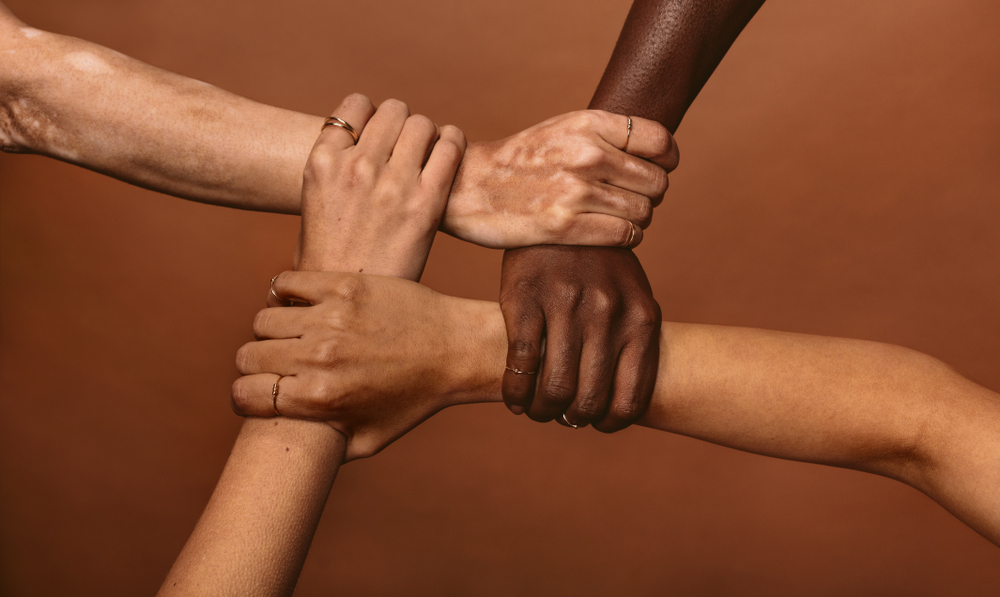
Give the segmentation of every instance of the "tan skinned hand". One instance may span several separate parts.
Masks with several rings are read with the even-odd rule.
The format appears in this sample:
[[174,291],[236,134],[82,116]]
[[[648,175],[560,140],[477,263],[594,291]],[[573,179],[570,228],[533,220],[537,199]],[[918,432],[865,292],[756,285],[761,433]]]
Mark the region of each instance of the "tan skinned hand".
[[[483,343],[465,342],[472,335],[463,333],[469,322],[492,319],[483,313],[497,311],[496,304],[445,296],[413,282],[386,277],[343,273],[286,272],[275,278],[274,287],[278,294],[312,306],[267,308],[257,314],[253,332],[263,340],[244,345],[237,355],[237,365],[246,376],[234,386],[234,409],[241,415],[264,417],[274,416],[269,388],[243,388],[241,381],[262,377],[270,384],[274,373],[282,374],[280,410],[284,416],[325,421],[348,437],[347,460],[371,456],[446,406],[465,401],[460,396],[488,394],[481,385],[496,386],[496,376],[481,383],[455,377],[475,368],[461,363],[474,362]],[[498,329],[498,343],[503,344],[503,329]]]
[[[334,115],[347,121],[361,136],[357,144],[344,128],[327,127],[322,130],[305,167],[303,183],[303,217],[296,267],[315,270],[344,270],[419,279],[448,197],[451,184],[465,148],[465,137],[456,127],[439,127],[423,116],[411,116],[405,103],[388,99],[376,111],[367,97],[353,94],[344,100]],[[302,342],[282,336],[275,340],[265,340],[271,336],[258,334],[264,341],[249,344],[238,352],[237,367],[245,375],[234,383],[232,392],[233,406],[237,413],[251,415],[275,414],[271,391],[280,378],[277,404],[280,412],[293,399],[299,373],[308,377],[308,371],[293,371],[276,366],[263,368],[253,358],[258,347],[278,342]],[[348,440],[347,459],[370,454],[372,449],[354,441],[352,427],[340,425]],[[264,403],[269,407],[265,412],[245,407]],[[286,304],[273,295],[269,295],[269,305]],[[292,312],[307,312],[306,308],[288,308]],[[312,320],[322,330],[322,321]],[[276,285],[277,296],[284,297]]]

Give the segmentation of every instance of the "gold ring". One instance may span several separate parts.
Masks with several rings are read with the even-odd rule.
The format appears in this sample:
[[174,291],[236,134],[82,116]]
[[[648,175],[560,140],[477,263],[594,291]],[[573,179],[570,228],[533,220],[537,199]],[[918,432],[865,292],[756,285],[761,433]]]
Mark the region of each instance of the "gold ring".
[[576,425],[568,421],[568,420],[565,413],[563,413],[561,417],[563,422],[567,425],[572,428],[577,429],[581,427],[580,425]]
[[276,416],[282,416],[277,407],[277,400],[278,396],[279,384],[283,376],[279,376],[276,381],[273,385],[272,392],[272,405],[274,412]]
[[627,132],[626,143],[623,151],[627,151],[628,146],[630,138],[632,127],[632,121],[631,117],[627,116]]
[[270,279],[270,293],[278,300],[283,303],[287,300],[277,295],[273,287],[273,284],[275,280],[279,274]]
[[329,126],[334,126],[339,127],[347,131],[352,136],[355,146],[359,139],[359,135],[351,125],[344,120],[334,116],[331,116],[326,119],[322,128],[323,129]]
[[514,368],[507,366],[504,368],[516,374],[531,375],[538,373],[536,372],[538,371],[525,371]]
[[628,248],[634,240],[636,233],[635,226],[630,220],[629,222],[630,228],[630,232],[627,241],[621,245],[621,248]]

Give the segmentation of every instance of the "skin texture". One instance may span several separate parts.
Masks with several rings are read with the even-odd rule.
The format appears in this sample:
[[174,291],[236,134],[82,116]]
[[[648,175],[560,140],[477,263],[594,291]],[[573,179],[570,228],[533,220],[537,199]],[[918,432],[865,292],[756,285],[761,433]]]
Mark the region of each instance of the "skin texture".
[[[994,543],[1000,545],[1000,404],[1000,395],[968,380],[940,361],[912,350],[873,342],[721,326],[665,323],[659,338],[658,375],[650,407],[638,421],[642,425],[768,456],[856,469],[900,480],[925,493]],[[248,345],[246,361],[263,371],[278,370],[293,372],[303,382],[287,395],[282,407],[285,414],[327,420],[374,453],[435,412],[453,404],[500,401],[498,366],[504,361],[507,343],[499,305],[445,296],[413,283],[375,276],[288,272],[275,281],[280,292],[314,304],[306,308],[267,309],[275,315],[257,318],[255,332],[273,338],[299,338],[297,342],[269,340]],[[266,395],[256,394],[236,406],[248,415],[267,416],[270,407]],[[388,347],[375,326],[389,336],[405,335],[413,344]],[[315,346],[322,343],[327,360],[318,363]],[[347,282],[355,291],[347,298],[339,291]]]
[[[509,342],[503,386],[504,403],[516,414],[526,413],[534,420],[547,421],[565,414],[566,421],[575,425],[591,424],[600,431],[615,432],[637,421],[648,406],[656,376],[660,311],[641,266],[631,252],[610,248],[576,247],[572,248],[530,247],[507,251],[504,258],[500,302],[507,325]],[[635,0],[606,71],[589,107],[658,121],[674,133],[685,112],[741,31],[764,2],[756,0]]]
[[[466,146],[463,134],[454,127],[439,128],[422,116],[410,116],[406,105],[393,99],[385,102],[375,114],[371,102],[365,96],[355,95],[346,98],[333,114],[356,124],[358,132],[368,127],[366,141],[355,146],[347,131],[333,127],[324,128],[311,154],[304,173],[302,237],[298,253],[299,266],[316,270],[357,267],[388,275],[411,275],[416,280],[426,260],[435,226],[444,211],[450,186]],[[196,528],[162,586],[159,595],[291,595],[333,482],[349,448],[344,436],[326,423],[301,420],[249,418],[244,424],[216,490]],[[397,254],[386,256],[382,240],[367,233],[367,220],[342,229],[345,218],[353,214],[392,223],[408,217],[390,244]],[[279,409],[296,378],[266,374],[242,378],[238,385],[250,389],[263,385],[269,397],[277,380]],[[344,211],[346,202],[370,197],[377,199],[377,205]],[[374,265],[363,261],[371,255],[379,255]]]
[[[167,72],[92,43],[27,27],[0,3],[0,142],[3,151],[41,154],[79,165],[142,187],[196,201],[236,208],[299,214],[303,168],[324,118],[259,104],[207,84]],[[461,167],[439,228],[464,240],[496,249],[546,243],[615,246],[627,239],[631,220],[637,228],[648,225],[652,205],[660,201],[666,188],[666,172],[650,163],[619,151],[621,128],[607,115],[579,112],[557,117],[509,138],[473,146]],[[633,144],[670,136],[660,124],[648,121],[634,131]]]

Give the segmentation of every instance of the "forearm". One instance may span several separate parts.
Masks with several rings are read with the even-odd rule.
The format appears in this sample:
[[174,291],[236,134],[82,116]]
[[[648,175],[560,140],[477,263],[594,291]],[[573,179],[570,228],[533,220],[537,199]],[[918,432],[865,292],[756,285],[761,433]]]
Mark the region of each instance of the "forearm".
[[[663,323],[659,367],[652,403],[638,424],[764,455],[856,469],[895,478],[924,492],[992,541],[1000,545],[1000,446],[1000,396],[965,379],[940,361],[909,349],[873,342],[732,327]],[[477,317],[468,319],[468,330],[477,330],[462,353],[476,355],[475,366],[466,368],[460,383],[475,391],[456,395],[458,402],[500,401],[498,385],[507,345],[497,305],[482,303]]]
[[324,423],[278,419],[248,419],[244,424],[221,478],[198,524],[163,584],[159,595],[273,596],[291,595],[343,456],[346,443],[343,436]]
[[0,68],[0,142],[5,151],[36,153],[70,162],[154,190],[202,202],[256,210],[298,213],[303,169],[323,119],[261,104],[198,81],[158,69],[96,44],[27,27],[0,5],[0,48],[5,52]]
[[737,37],[762,4],[762,0],[635,0],[627,18],[608,66],[589,107],[660,121],[672,132],[676,130],[684,114]]

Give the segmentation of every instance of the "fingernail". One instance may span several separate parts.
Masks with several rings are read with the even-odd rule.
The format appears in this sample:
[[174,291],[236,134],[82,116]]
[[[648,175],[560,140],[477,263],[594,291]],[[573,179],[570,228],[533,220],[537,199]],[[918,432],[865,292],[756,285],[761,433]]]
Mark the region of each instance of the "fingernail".
[[509,409],[512,413],[516,415],[520,415],[524,413],[524,411],[523,407],[516,405],[512,405],[508,407],[510,408]]

